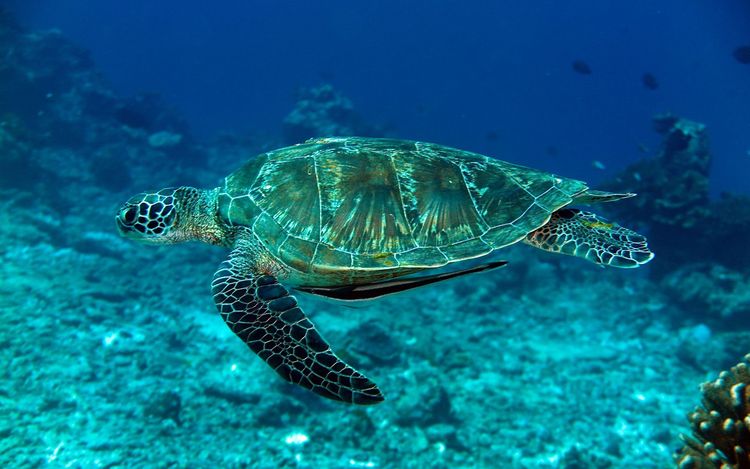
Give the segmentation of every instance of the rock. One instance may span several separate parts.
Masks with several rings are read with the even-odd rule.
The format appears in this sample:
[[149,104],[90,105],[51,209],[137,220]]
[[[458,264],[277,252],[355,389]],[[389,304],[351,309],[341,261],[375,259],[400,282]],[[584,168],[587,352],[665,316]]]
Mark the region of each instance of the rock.
[[260,395],[247,392],[235,389],[232,389],[224,385],[217,383],[206,385],[204,391],[205,396],[220,398],[225,400],[233,404],[257,404],[261,399]]
[[164,148],[173,147],[181,143],[184,137],[181,134],[164,131],[160,131],[150,135],[148,138],[148,142],[151,147],[158,148]]
[[386,330],[384,326],[378,321],[371,320],[360,324],[347,334],[350,343],[345,347],[349,353],[357,357],[357,362],[366,367],[377,366],[392,366],[396,364],[400,361],[400,354],[402,350],[402,345],[397,343],[394,339],[394,335],[393,331]]
[[176,425],[181,425],[180,415],[182,407],[181,397],[179,393],[173,390],[168,391],[159,391],[153,394],[150,398],[144,409],[144,413],[149,416],[154,417],[160,420],[172,420]]
[[746,317],[750,312],[750,276],[741,273],[716,264],[692,264],[683,267],[665,276],[661,283],[665,291],[678,302],[683,309],[692,313],[703,321],[723,322],[731,319]]

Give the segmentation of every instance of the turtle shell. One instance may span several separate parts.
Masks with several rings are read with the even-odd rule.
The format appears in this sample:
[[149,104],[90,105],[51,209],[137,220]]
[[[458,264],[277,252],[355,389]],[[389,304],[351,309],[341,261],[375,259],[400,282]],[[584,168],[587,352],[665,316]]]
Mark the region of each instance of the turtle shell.
[[477,257],[516,242],[548,221],[552,212],[570,203],[574,196],[588,190],[584,183],[472,153],[435,144],[389,139],[343,137],[318,139],[260,155],[226,178],[218,196],[219,217],[228,225],[250,227],[280,261],[298,271],[312,274],[355,269],[417,269],[442,266],[448,263]]

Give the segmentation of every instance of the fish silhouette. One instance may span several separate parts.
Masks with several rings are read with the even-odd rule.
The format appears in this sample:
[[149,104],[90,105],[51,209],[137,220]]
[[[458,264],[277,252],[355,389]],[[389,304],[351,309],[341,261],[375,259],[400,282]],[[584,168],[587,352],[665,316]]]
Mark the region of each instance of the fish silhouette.
[[572,63],[572,67],[574,71],[580,74],[584,75],[588,75],[592,74],[592,71],[590,67],[585,61],[581,60],[576,60]]
[[659,88],[659,84],[656,78],[653,74],[647,72],[643,74],[642,79],[643,86],[651,90],[655,90]]

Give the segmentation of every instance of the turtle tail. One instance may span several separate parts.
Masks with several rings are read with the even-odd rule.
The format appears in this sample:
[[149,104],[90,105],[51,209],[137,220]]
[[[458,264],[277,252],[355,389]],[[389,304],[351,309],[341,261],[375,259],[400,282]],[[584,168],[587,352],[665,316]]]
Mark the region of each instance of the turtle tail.
[[580,257],[600,265],[624,268],[635,268],[648,262],[655,256],[648,248],[647,239],[640,234],[611,222],[592,213],[574,209],[563,208],[553,213],[551,219],[547,224],[528,234],[523,242],[547,251]]

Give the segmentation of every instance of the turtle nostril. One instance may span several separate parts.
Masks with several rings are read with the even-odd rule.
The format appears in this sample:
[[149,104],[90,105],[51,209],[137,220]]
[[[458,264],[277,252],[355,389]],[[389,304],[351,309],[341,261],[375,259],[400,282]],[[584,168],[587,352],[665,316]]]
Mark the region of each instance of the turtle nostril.
[[125,210],[121,213],[121,217],[124,223],[129,224],[129,225],[134,223],[136,219],[137,215],[137,211],[136,208],[132,206]]

